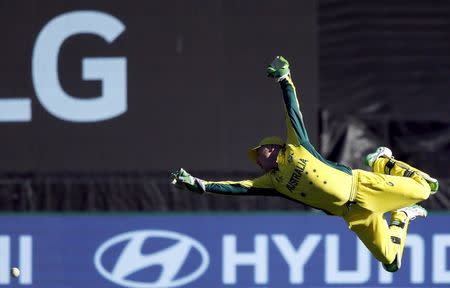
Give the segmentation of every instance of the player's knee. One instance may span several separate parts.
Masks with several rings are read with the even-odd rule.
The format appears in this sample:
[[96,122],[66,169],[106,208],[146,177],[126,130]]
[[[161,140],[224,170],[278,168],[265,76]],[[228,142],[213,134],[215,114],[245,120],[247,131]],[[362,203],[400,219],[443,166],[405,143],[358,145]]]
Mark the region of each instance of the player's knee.
[[416,192],[412,195],[412,198],[416,203],[424,201],[428,199],[430,195],[430,190],[425,188],[418,191],[414,191]]
[[418,192],[419,201],[423,201],[429,198],[430,194],[431,194],[431,190],[429,185],[427,184],[425,185],[421,185],[421,188],[419,194]]
[[418,179],[414,179],[417,183],[419,185],[415,185],[414,190],[415,191],[410,191],[411,194],[410,195],[418,202],[423,201],[429,198],[431,191],[430,187],[426,181],[420,178]]
[[396,247],[393,245],[385,245],[387,244],[382,241],[380,242],[375,240],[372,244],[369,249],[374,257],[380,262],[382,263],[389,264],[393,262],[396,259],[397,251]]

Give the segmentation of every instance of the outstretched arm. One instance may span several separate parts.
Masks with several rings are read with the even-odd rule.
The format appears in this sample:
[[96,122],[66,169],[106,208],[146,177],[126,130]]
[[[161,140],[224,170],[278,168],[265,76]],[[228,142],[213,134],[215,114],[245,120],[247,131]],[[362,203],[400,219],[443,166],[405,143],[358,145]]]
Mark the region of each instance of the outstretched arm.
[[267,69],[268,76],[276,79],[279,83],[282,90],[283,98],[285,106],[285,114],[287,130],[287,143],[298,145],[309,141],[309,139],[304,123],[298,100],[296,89],[291,77],[289,68],[289,64],[287,60],[281,56],[277,56]]
[[206,192],[216,194],[239,195],[253,195],[276,196],[280,195],[273,188],[272,182],[269,176],[265,175],[251,180],[235,181],[207,181],[194,177],[182,168],[171,174],[173,184],[179,188],[183,188],[202,194]]
[[288,61],[279,55],[274,60],[268,68],[267,67],[268,76],[276,79],[280,84],[282,90],[283,98],[285,105],[287,132],[287,143],[297,145],[301,145],[305,148],[318,159],[323,162],[349,174],[351,174],[351,168],[341,164],[335,163],[323,158],[323,157],[312,145],[309,140],[306,129],[304,125],[302,113],[301,113],[297,95],[296,93],[296,89],[291,78]]
[[287,142],[292,144],[299,145],[305,142],[309,142],[309,138],[303,121],[303,116],[300,109],[295,87],[292,80],[290,76],[280,82],[280,86],[282,90],[283,94],[283,99],[285,104],[287,133]]

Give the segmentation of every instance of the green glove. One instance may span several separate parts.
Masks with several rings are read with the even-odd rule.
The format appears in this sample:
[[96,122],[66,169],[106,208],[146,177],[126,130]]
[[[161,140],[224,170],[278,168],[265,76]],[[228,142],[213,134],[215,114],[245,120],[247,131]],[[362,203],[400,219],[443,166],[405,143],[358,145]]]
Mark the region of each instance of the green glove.
[[281,56],[277,56],[272,62],[268,68],[267,69],[267,75],[272,78],[276,78],[275,79],[278,83],[290,75],[289,64],[287,60],[283,57]]
[[178,171],[172,172],[170,176],[171,182],[174,185],[178,188],[183,189],[187,189],[193,192],[194,192],[202,194],[205,192],[205,185],[203,180],[197,178],[190,175],[187,171],[182,168],[181,167]]

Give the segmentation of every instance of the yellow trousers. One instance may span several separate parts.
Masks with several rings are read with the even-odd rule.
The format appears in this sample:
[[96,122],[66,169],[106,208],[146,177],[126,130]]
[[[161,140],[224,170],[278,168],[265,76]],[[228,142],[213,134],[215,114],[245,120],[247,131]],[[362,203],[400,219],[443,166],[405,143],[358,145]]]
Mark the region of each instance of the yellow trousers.
[[[409,220],[404,212],[396,212],[395,210],[415,204],[428,198],[430,194],[430,188],[427,182],[418,174],[414,173],[409,177],[405,177],[405,171],[408,176],[408,170],[418,170],[403,162],[397,161],[390,170],[389,175],[385,175],[385,166],[389,160],[388,158],[378,158],[374,164],[374,173],[361,170],[354,170],[358,175],[358,180],[355,200],[353,205],[349,205],[348,212],[343,216],[349,228],[353,231],[371,252],[377,260],[385,264],[391,264],[397,258],[399,264],[403,253]],[[389,226],[385,216],[385,212],[390,212],[390,224]]]

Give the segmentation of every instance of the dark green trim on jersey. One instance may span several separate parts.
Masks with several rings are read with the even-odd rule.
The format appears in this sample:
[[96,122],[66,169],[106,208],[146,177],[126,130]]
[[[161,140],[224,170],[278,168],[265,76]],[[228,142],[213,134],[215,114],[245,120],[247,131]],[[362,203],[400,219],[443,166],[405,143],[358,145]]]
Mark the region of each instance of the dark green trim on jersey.
[[279,194],[276,190],[272,189],[257,188],[251,187],[246,187],[239,184],[234,184],[210,183],[205,185],[206,191],[207,192],[215,193],[220,194],[228,194],[243,195],[250,196],[254,195],[271,196],[279,196]]
[[245,194],[248,192],[249,188],[246,187],[239,184],[224,184],[210,183],[212,184],[206,184],[204,189],[208,192],[217,193]]
[[285,103],[287,113],[290,120],[292,126],[297,136],[299,143],[313,155],[322,162],[328,165],[349,175],[352,175],[352,169],[348,166],[330,161],[326,159],[319,153],[315,149],[311,144],[308,137],[306,129],[304,125],[303,118],[297,103],[297,95],[293,84],[291,79],[286,79],[282,81],[281,80],[280,85],[282,89],[283,99]]
[[333,214],[323,209],[322,209],[308,205],[300,201],[290,198],[287,196],[280,193],[273,189],[261,188],[257,188],[251,187],[249,188],[239,184],[223,184],[211,183],[205,185],[206,191],[211,193],[228,195],[251,196],[274,196],[282,198],[302,204],[321,211],[328,215],[333,215]]
[[297,96],[295,91],[295,87],[286,79],[280,83],[282,89],[283,99],[285,103],[287,113],[294,129],[300,142],[309,142],[309,138],[306,131],[307,131],[305,127],[302,119],[302,115],[297,104]]
[[302,143],[302,146],[306,149],[313,155],[322,162],[328,165],[349,175],[353,175],[352,170],[350,167],[334,162],[333,162],[324,158],[323,157],[321,154],[316,151],[310,142],[306,142],[308,143]]

